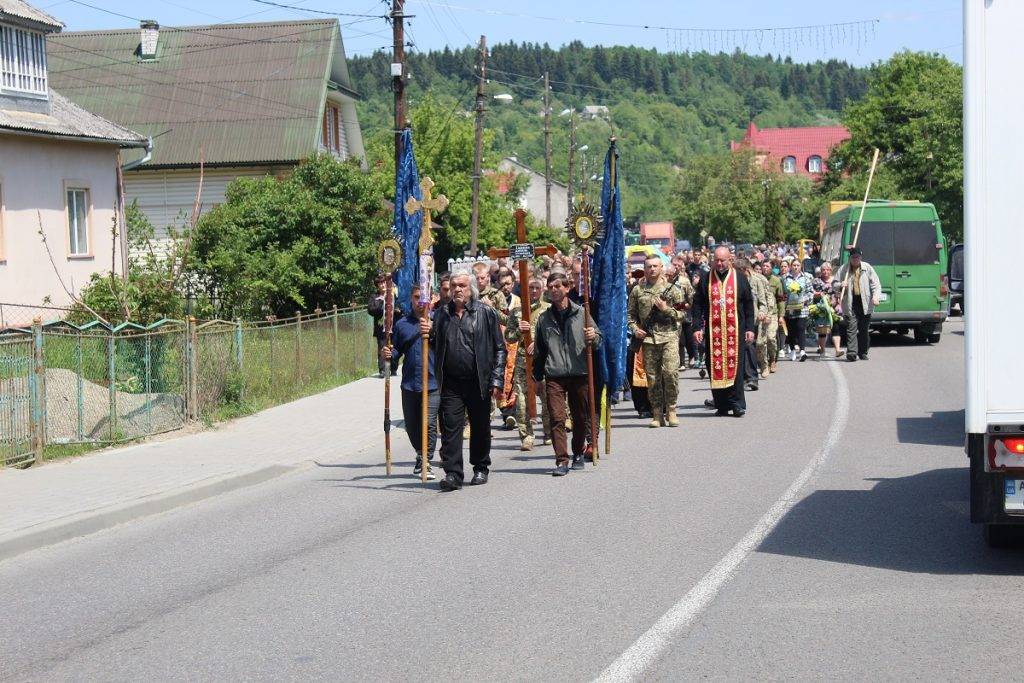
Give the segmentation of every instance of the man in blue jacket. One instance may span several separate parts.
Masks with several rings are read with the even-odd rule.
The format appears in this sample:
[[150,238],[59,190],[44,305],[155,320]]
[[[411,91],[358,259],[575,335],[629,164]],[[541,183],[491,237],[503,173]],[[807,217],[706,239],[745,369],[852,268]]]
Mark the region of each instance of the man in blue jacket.
[[[414,284],[411,292],[410,313],[395,321],[393,329],[393,346],[383,350],[384,359],[395,363],[403,356],[401,389],[403,413],[405,428],[416,454],[414,474],[421,477],[422,457],[422,341],[419,321],[425,307],[419,302],[420,288]],[[428,367],[428,460],[433,459],[437,438],[438,413],[440,402],[438,387],[434,374],[434,352],[430,349]],[[434,475],[428,462],[427,480],[435,480]]]

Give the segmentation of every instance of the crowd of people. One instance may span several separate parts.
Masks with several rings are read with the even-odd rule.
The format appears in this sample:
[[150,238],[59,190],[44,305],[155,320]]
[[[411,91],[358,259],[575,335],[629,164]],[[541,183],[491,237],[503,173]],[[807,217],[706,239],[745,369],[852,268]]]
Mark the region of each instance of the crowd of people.
[[[473,485],[487,484],[490,469],[491,423],[496,416],[506,430],[517,430],[522,451],[534,450],[537,436],[527,397],[531,380],[540,403],[539,438],[554,449],[556,477],[583,468],[592,456],[598,430],[588,388],[588,348],[601,344],[602,332],[584,310],[580,259],[559,253],[530,263],[528,282],[521,282],[507,260],[477,262],[470,271],[442,275],[428,312],[421,306],[418,287],[413,289],[410,301],[397,302],[391,335],[385,329],[385,281],[381,278],[369,303],[379,350],[379,374],[396,373],[402,359],[401,392],[406,431],[418,456],[414,474],[422,475],[422,337],[429,338],[427,479],[435,479],[431,464],[440,432],[440,456],[445,475],[439,486],[451,492],[464,484],[463,441],[468,438]],[[854,247],[847,262],[837,270],[811,253],[801,260],[791,245],[766,243],[743,251],[723,244],[680,252],[667,259],[654,254],[627,270],[627,319],[629,346],[624,385],[609,392],[610,403],[631,400],[637,415],[653,427],[677,427],[678,377],[689,369],[709,378],[712,396],[704,404],[718,415],[740,417],[746,413],[745,391],[754,391],[779,368],[780,359],[800,363],[808,360],[808,340],[818,359],[831,355],[851,361],[868,360],[870,315],[881,293],[878,277]],[[531,312],[528,322],[523,315],[523,294],[528,293]],[[532,377],[527,377],[527,358],[532,359]]]

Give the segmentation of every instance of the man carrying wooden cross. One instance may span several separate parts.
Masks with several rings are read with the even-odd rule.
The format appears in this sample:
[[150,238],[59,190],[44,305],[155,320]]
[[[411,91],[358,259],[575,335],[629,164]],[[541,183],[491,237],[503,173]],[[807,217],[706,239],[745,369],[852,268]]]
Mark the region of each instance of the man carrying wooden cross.
[[[536,392],[533,376],[532,360],[525,352],[532,342],[536,319],[546,306],[542,307],[541,300],[542,288],[532,288],[530,282],[529,263],[539,255],[553,256],[558,253],[556,248],[550,245],[537,247],[527,242],[525,220],[526,212],[520,208],[515,215],[518,242],[507,249],[490,249],[487,255],[492,259],[511,257],[518,265],[521,300],[521,307],[511,313],[506,324],[505,337],[508,342],[517,345],[515,369],[513,374],[517,405],[517,419],[522,451],[532,450],[534,443],[532,420],[536,415]],[[545,441],[549,435],[549,428],[545,425]]]

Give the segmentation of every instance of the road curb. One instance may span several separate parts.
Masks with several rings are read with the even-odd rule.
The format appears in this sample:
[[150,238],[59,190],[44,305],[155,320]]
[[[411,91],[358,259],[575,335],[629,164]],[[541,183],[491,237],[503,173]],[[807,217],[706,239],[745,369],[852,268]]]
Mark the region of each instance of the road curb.
[[0,539],[0,562],[28,552],[101,531],[131,521],[165,512],[232,491],[260,484],[298,469],[302,466],[278,464],[227,476],[182,490],[156,494],[136,500],[70,516],[56,521],[35,526]]

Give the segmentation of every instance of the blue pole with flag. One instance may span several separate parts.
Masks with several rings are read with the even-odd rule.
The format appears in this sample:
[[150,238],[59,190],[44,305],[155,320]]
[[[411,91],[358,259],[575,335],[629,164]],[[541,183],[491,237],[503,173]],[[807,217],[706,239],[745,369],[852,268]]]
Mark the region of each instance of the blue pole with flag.
[[401,266],[395,274],[395,281],[397,288],[397,299],[401,306],[407,306],[410,299],[412,286],[419,281],[419,246],[423,225],[423,212],[407,213],[406,204],[410,198],[422,201],[422,193],[418,171],[414,153],[411,128],[405,128],[401,134],[401,154],[396,175],[393,233],[401,245],[404,256]]
[[[595,395],[605,395],[608,404],[615,402],[625,380],[627,351],[627,333],[626,310],[627,303],[625,237],[620,203],[621,197],[618,180],[618,154],[616,138],[612,136],[604,167],[604,175],[601,198],[601,210],[605,227],[603,239],[594,250],[591,283],[591,297],[596,303],[593,314],[603,338],[602,345],[596,349],[595,371],[599,389]],[[605,453],[610,453],[610,410],[606,404],[604,414],[606,444]]]

